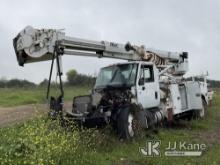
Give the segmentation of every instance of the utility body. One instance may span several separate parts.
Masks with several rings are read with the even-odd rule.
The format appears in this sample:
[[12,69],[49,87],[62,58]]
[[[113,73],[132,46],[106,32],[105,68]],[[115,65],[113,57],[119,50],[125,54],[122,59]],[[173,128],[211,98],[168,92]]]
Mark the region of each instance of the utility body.
[[[51,81],[52,70],[54,65],[54,61],[56,61],[60,83],[61,95],[57,98],[51,97],[50,102],[51,112],[51,116],[56,117],[60,112],[63,116],[63,101],[64,93],[62,85],[62,61],[61,59],[64,54],[71,55],[102,58],[102,57],[126,60],[127,62],[115,64],[102,68],[99,73],[94,87],[90,95],[84,96],[79,96],[74,98],[71,112],[68,112],[65,116],[84,125],[89,127],[102,126],[109,124],[116,130],[121,138],[133,138],[137,133],[138,127],[147,129],[159,124],[164,121],[172,122],[174,119],[198,117],[202,119],[205,115],[205,109],[209,101],[202,91],[201,84],[197,81],[189,81],[185,80],[184,75],[188,70],[188,52],[171,52],[145,48],[145,46],[135,46],[128,42],[127,44],[121,44],[113,42],[85,40],[66,36],[62,31],[50,29],[43,29],[39,30],[28,26],[18,34],[13,41],[16,54],[19,65],[23,66],[24,64],[48,60],[52,60],[49,80]],[[48,87],[48,94],[49,96],[50,81]]]

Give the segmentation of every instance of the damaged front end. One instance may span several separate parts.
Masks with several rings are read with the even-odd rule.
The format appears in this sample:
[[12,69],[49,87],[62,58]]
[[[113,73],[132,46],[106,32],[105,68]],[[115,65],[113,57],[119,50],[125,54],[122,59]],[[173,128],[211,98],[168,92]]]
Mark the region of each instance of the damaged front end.
[[94,89],[91,95],[81,96],[75,97],[73,100],[72,110],[71,112],[67,112],[66,118],[69,120],[73,120],[82,125],[89,128],[94,127],[102,127],[108,124],[114,125],[116,123],[117,117],[117,116],[123,108],[130,105],[132,96],[131,92],[130,87],[109,87],[111,86],[100,89]]

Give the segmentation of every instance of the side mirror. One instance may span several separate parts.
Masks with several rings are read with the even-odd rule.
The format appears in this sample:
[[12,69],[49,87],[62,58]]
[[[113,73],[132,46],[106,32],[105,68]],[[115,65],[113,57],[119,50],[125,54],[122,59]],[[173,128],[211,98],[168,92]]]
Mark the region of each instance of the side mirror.
[[140,78],[138,83],[140,86],[144,85],[144,78]]

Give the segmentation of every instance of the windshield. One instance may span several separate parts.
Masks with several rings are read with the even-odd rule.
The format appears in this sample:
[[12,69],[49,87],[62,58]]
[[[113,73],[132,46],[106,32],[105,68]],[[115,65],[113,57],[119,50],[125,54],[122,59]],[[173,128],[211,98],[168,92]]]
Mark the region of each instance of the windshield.
[[137,71],[137,64],[119,64],[121,65],[116,65],[108,67],[102,68],[98,76],[96,81],[95,88],[102,88],[108,86],[122,86],[120,85],[127,86],[131,86],[135,84],[135,82]]

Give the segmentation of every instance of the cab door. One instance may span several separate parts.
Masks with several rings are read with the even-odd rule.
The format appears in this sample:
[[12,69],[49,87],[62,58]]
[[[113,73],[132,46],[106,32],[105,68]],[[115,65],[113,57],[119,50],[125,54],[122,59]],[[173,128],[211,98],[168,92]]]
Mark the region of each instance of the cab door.
[[159,106],[160,100],[159,85],[158,74],[158,70],[155,65],[151,64],[140,64],[139,69],[138,79],[137,84],[137,99],[138,103],[142,105],[144,109],[145,108],[150,108]]

